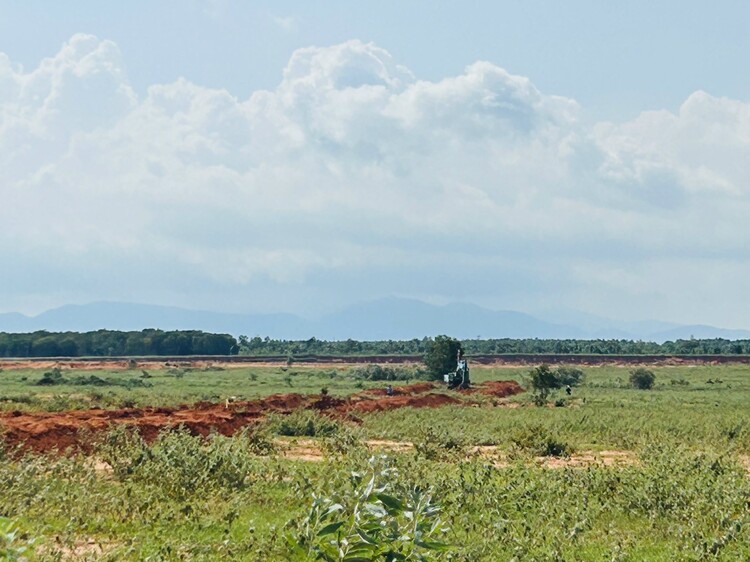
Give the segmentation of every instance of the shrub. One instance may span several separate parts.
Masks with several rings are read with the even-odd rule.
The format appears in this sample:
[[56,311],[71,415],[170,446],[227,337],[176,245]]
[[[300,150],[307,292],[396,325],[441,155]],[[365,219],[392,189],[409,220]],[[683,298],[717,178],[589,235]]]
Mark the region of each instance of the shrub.
[[367,448],[359,433],[353,429],[347,426],[342,426],[339,431],[330,436],[323,439],[322,448],[327,455],[335,457],[339,457],[353,453],[360,452],[366,452]]
[[527,385],[532,389],[532,398],[535,404],[541,406],[546,404],[548,398],[552,391],[561,387],[560,381],[554,372],[550,369],[549,365],[543,364],[533,369],[529,372]]
[[559,382],[561,387],[568,385],[572,387],[581,385],[584,379],[584,374],[582,370],[573,367],[561,366],[556,369],[555,374]]
[[381,381],[408,381],[414,379],[425,378],[425,372],[420,369],[412,369],[401,367],[386,366],[374,364],[370,364],[365,366],[359,366],[352,369],[350,373],[353,378],[358,380]]
[[333,420],[313,411],[307,410],[297,410],[288,415],[270,415],[267,427],[271,432],[281,436],[302,437],[328,437],[338,432],[340,428],[340,424]]
[[451,433],[442,428],[438,429],[428,426],[414,443],[416,454],[429,460],[450,460],[458,457],[462,458],[466,456],[467,452],[467,447],[465,439],[462,436]]
[[121,480],[133,480],[153,486],[168,496],[178,500],[183,500],[206,490],[229,489],[237,490],[246,487],[252,474],[253,449],[257,444],[252,443],[252,434],[244,432],[233,438],[213,434],[207,439],[192,435],[184,428],[162,431],[152,446],[148,446],[138,432],[130,428],[120,426],[111,431],[99,445],[97,452],[102,459],[112,466],[114,475]]
[[352,472],[350,489],[327,496],[314,495],[308,516],[296,522],[297,533],[291,537],[290,544],[296,553],[311,560],[336,561],[381,561],[411,560],[427,562],[439,559],[449,547],[438,540],[447,531],[440,519],[441,507],[433,502],[431,491],[396,486],[397,472],[389,467],[384,457],[371,457],[367,473]]
[[68,384],[68,380],[62,375],[62,371],[59,367],[55,367],[52,371],[45,372],[40,380],[36,382],[36,385],[41,386],[48,386]]
[[6,561],[23,561],[28,560],[25,555],[31,552],[35,540],[26,538],[19,534],[18,529],[12,520],[4,517],[0,517],[0,559]]
[[540,425],[529,425],[517,429],[511,436],[511,453],[520,453],[534,456],[553,457],[567,457],[571,455],[573,451],[573,447],[553,435],[544,427]]
[[649,390],[653,388],[656,377],[652,371],[644,368],[640,368],[631,370],[629,380],[631,386],[636,389],[645,390]]

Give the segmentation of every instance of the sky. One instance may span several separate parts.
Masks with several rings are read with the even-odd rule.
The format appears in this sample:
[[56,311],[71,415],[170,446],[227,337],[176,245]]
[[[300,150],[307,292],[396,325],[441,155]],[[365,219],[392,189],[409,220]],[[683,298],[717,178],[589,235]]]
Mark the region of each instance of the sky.
[[435,303],[464,302],[537,314],[571,310],[623,320],[657,320],[750,329],[750,299],[746,298],[750,268],[750,74],[747,70],[749,4],[741,2],[592,1],[425,2],[254,2],[234,0],[169,0],[120,2],[0,1],[0,312],[36,313],[63,304],[106,300],[161,304],[220,311],[322,313],[355,302],[389,296],[411,297]]

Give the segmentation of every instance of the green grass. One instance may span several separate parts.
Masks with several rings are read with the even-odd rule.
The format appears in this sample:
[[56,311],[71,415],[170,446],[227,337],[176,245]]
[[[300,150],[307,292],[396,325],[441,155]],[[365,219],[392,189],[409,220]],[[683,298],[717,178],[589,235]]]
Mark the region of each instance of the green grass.
[[[376,437],[411,441],[419,445],[413,451],[390,455],[394,469],[390,493],[406,498],[412,488],[431,489],[445,532],[440,539],[452,545],[448,552],[431,554],[426,560],[479,561],[512,560],[651,560],[750,560],[750,479],[742,459],[750,450],[750,367],[748,366],[655,367],[656,387],[648,392],[627,388],[629,367],[586,367],[586,380],[561,407],[534,407],[526,394],[513,397],[497,408],[489,398],[479,399],[477,406],[398,410],[364,416],[360,428],[343,422],[327,422],[323,450],[331,454],[322,464],[293,461],[274,454],[259,457],[257,436],[215,437],[206,442],[183,433],[166,434],[153,446],[115,434],[96,446],[95,458],[109,460],[116,472],[98,470],[91,457],[19,456],[0,450],[0,519],[7,518],[17,531],[12,537],[0,526],[0,559],[13,549],[31,546],[30,560],[309,560],[306,546],[294,548],[303,530],[315,496],[348,499],[355,493],[349,477],[366,469],[368,453],[359,440]],[[343,395],[386,383],[359,383],[345,369],[248,367],[221,371],[151,372],[151,388],[34,386],[42,371],[5,371],[0,374],[0,392],[6,409],[53,409],[71,405],[115,407],[123,399],[141,405],[169,405],[236,395],[249,399],[281,392],[318,392],[325,385],[332,394]],[[536,434],[579,451],[614,449],[630,450],[634,463],[623,466],[546,469],[521,454],[502,467],[465,454],[465,444],[494,444],[509,450],[526,440],[533,449]],[[473,369],[473,380],[522,379],[528,369]],[[140,369],[128,372],[98,372],[99,377],[141,377]],[[287,425],[274,418],[263,431],[291,432]]]
[[[666,367],[653,369],[656,374],[656,387],[648,391],[628,388],[628,369],[617,367],[597,367],[585,369],[586,379],[582,387],[575,388],[570,398],[558,390],[556,397],[564,397],[566,406],[542,408],[533,406],[527,393],[510,399],[521,406],[516,408],[486,406],[479,408],[448,407],[437,410],[396,410],[365,418],[364,426],[369,436],[381,438],[407,440],[414,435],[414,428],[432,424],[473,444],[509,445],[511,438],[520,430],[531,425],[540,427],[579,450],[625,449],[633,450],[654,442],[682,444],[697,448],[732,448],[741,452],[750,452],[750,368],[745,366],[709,366],[705,367]],[[521,380],[528,369],[474,369],[474,380],[507,379]],[[721,384],[707,384],[708,379],[723,380]],[[672,381],[685,381],[675,385]]]
[[145,388],[127,388],[118,385],[102,386],[84,386],[72,384],[41,386],[35,385],[43,376],[42,370],[5,370],[0,373],[0,409],[29,411],[36,410],[58,410],[95,407],[114,408],[129,406],[173,406],[204,401],[220,402],[230,396],[248,400],[279,393],[320,393],[325,386],[331,395],[347,395],[368,388],[383,387],[388,383],[382,382],[361,381],[351,376],[349,367],[323,369],[312,367],[244,367],[220,369],[147,369],[150,378],[144,378],[140,368],[124,371],[62,369],[62,374],[67,380],[94,375],[106,380],[133,381],[150,385]]

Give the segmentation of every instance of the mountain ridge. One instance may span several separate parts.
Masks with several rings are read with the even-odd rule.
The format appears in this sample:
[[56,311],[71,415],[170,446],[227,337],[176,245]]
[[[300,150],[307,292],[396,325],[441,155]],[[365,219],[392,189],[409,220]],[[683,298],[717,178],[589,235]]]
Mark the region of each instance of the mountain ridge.
[[622,322],[581,314],[583,326],[561,320],[560,316],[551,320],[512,310],[490,310],[474,304],[454,303],[435,305],[413,299],[388,297],[353,304],[315,319],[308,319],[288,313],[252,314],[194,310],[171,306],[106,301],[84,304],[70,304],[51,309],[34,316],[27,316],[16,312],[0,313],[0,332],[62,331],[86,332],[101,329],[136,331],[149,328],[168,330],[196,329],[209,332],[288,339],[308,339],[312,337],[331,340],[402,340],[447,334],[460,339],[483,338],[596,339],[625,339],[661,342],[676,339],[703,338],[750,339],[750,331],[719,328],[702,324],[684,325],[658,321]]

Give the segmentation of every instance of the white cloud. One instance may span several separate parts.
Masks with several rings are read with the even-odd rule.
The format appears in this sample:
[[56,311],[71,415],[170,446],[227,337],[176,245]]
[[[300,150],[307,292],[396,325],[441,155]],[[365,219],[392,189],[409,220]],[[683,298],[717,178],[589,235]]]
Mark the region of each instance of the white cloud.
[[[677,112],[647,112],[630,122],[583,126],[576,101],[540,92],[529,80],[484,61],[469,65],[462,74],[433,82],[420,80],[382,48],[354,40],[327,48],[304,48],[293,53],[278,87],[240,100],[225,91],[201,87],[185,79],[153,86],[139,99],[129,84],[115,43],[77,34],[55,55],[27,73],[0,53],[0,167],[4,204],[0,209],[0,259],[39,274],[49,257],[66,258],[82,276],[102,280],[115,273],[138,288],[132,300],[154,300],[148,295],[174,294],[196,306],[192,295],[230,296],[251,307],[250,293],[283,295],[279,307],[309,299],[332,302],[339,298],[396,293],[488,302],[509,308],[562,302],[610,314],[658,315],[642,307],[644,287],[663,287],[665,294],[700,294],[707,262],[725,271],[742,270],[750,234],[748,223],[750,166],[750,104],[695,92]],[[123,297],[122,283],[95,282],[87,297],[51,279],[48,290],[86,300]],[[720,305],[713,321],[738,322],[742,313]],[[0,289],[23,304],[23,289],[0,282]],[[678,320],[678,306],[654,299],[652,304]],[[726,295],[742,294],[741,282],[727,279]],[[175,288],[172,272],[183,272],[185,285]],[[666,264],[678,262],[681,276],[670,276]],[[550,267],[556,269],[557,285],[548,281]],[[706,292],[706,303],[722,303]]]

